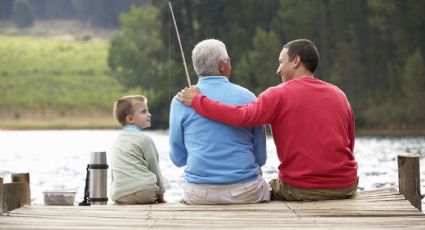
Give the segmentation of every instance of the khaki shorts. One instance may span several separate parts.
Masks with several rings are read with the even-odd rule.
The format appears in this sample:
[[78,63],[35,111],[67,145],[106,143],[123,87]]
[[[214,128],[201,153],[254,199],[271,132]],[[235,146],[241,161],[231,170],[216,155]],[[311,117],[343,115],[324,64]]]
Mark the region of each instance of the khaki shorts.
[[269,201],[270,199],[270,188],[267,182],[260,176],[255,180],[244,183],[240,183],[227,185],[203,184],[197,184],[185,182],[184,187],[184,198],[181,202],[188,204],[231,204],[254,203]]
[[115,204],[149,204],[154,203],[156,202],[158,198],[159,188],[151,188],[153,189],[149,189],[136,192],[122,197],[117,199],[115,202],[117,203]]
[[287,184],[283,181],[278,178],[270,181],[269,183],[272,189],[271,199],[276,200],[297,201],[320,200],[343,199],[352,197],[357,192],[358,181],[349,187],[345,188],[315,188],[309,189],[301,188],[293,186]]

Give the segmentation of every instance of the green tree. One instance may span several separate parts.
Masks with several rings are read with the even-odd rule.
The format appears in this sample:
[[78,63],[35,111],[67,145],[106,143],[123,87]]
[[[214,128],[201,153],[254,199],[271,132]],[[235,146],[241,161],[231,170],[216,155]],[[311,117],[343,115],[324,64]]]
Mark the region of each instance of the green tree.
[[[347,94],[350,99],[351,105],[355,108],[361,107],[363,103],[362,98],[360,95],[365,92],[362,86],[362,80],[366,69],[364,64],[362,61],[362,57],[361,48],[358,41],[356,40],[354,36],[347,36],[347,39],[343,42],[339,42],[335,48],[334,54],[333,56],[334,60],[333,64],[331,68],[330,81],[338,86]],[[346,30],[351,30],[353,34],[355,30],[354,28],[349,28]]]
[[254,92],[257,95],[269,87],[281,83],[281,78],[275,74],[276,68],[277,70],[278,56],[280,51],[281,43],[278,38],[278,37],[273,31],[267,32],[260,28],[256,28],[256,33],[252,40],[252,44],[253,48],[244,53],[239,63],[237,71],[238,74],[233,76],[243,85]]
[[1,1],[0,2],[0,21],[4,21],[11,20],[13,15],[13,6],[14,1],[12,0],[3,0]]
[[14,20],[15,24],[19,27],[24,28],[30,27],[33,25],[34,21],[34,17],[32,8],[30,4],[27,0],[16,0],[14,4],[14,14],[15,12]]
[[403,83],[402,87],[404,95],[405,103],[403,103],[405,106],[405,111],[407,119],[411,128],[416,127],[421,124],[425,121],[425,114],[424,110],[425,106],[425,63],[422,55],[419,48],[406,60],[406,62],[402,79],[403,79]]
[[273,31],[278,31],[282,44],[282,45],[291,40],[302,38],[306,38],[314,41],[318,48],[320,55],[320,63],[316,75],[326,81],[329,77],[329,70],[331,63],[329,52],[331,48],[330,45],[333,41],[332,32],[332,26],[330,18],[329,0],[320,1],[314,0],[305,0],[301,1],[293,0],[280,0],[279,3],[277,15],[273,21]]
[[[364,62],[368,63],[368,69],[366,74],[363,78],[363,86],[369,89],[367,108],[361,109],[369,121],[377,121],[380,127],[413,128],[412,123],[416,123],[416,127],[424,127],[425,119],[422,117],[422,124],[418,120],[422,111],[413,108],[411,99],[405,99],[407,88],[406,80],[410,74],[406,73],[407,69],[415,69],[412,65],[407,63],[413,59],[412,50],[419,49],[422,55],[425,51],[425,47],[422,41],[425,37],[424,31],[425,29],[425,17],[422,12],[425,10],[425,1],[405,0],[407,1],[367,0],[368,11],[367,18],[370,27],[370,31],[367,35],[368,41],[361,44],[367,44],[367,49],[369,58],[365,58]],[[425,90],[424,85],[419,84],[415,87],[418,87],[423,91]],[[382,113],[375,113],[370,111],[382,110]],[[376,118],[375,116],[369,114],[376,114]]]
[[[119,21],[118,21],[120,13],[128,11],[131,5],[132,0],[118,0],[120,1],[112,0],[90,0],[94,6],[91,10],[89,16],[93,25],[104,27],[119,27]],[[83,0],[83,2],[88,2],[85,0]]]
[[108,62],[116,77],[129,88],[136,87],[142,87],[146,89],[158,89],[161,83],[160,79],[166,76],[167,66],[163,60],[168,59],[166,49],[162,43],[160,38],[161,34],[159,29],[162,25],[158,19],[159,10],[155,7],[150,5],[143,8],[132,7],[129,14],[123,14],[120,19],[122,27],[121,33],[112,40],[109,55]]
[[[114,76],[128,88],[139,88],[141,93],[149,98],[149,106],[154,118],[152,125],[153,128],[164,128],[168,126],[168,110],[170,101],[172,97],[171,92],[170,85],[172,81],[170,76],[171,74],[170,70],[175,68],[175,63],[169,58],[167,50],[162,41],[161,37],[161,33],[162,22],[158,19],[159,9],[153,5],[147,5],[142,8],[133,6],[128,14],[122,14],[120,20],[122,28],[121,33],[112,40],[109,52],[108,63],[112,71]],[[179,71],[172,76],[183,76]]]
[[[183,0],[181,1],[176,1],[173,5],[174,12],[177,22],[186,57],[190,57],[192,48],[200,41],[209,38],[217,38],[225,43],[232,61],[232,66],[234,70],[232,75],[239,76],[238,69],[239,62],[243,55],[251,49],[253,44],[251,39],[255,36],[257,27],[267,31],[271,30],[271,24],[277,12],[278,0],[272,0],[267,1],[249,0],[222,1],[212,0]],[[168,24],[170,20],[168,5],[160,5],[164,25]],[[172,57],[176,60],[180,59],[180,53],[177,41],[171,42]],[[168,28],[164,27],[163,34],[164,43],[167,43]],[[238,79],[231,79],[238,83]],[[174,30],[172,35],[174,40]]]

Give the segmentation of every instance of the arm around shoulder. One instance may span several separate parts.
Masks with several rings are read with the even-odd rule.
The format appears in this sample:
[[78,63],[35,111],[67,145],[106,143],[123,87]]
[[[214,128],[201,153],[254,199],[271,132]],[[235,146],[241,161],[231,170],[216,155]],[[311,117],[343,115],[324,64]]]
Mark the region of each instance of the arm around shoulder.
[[210,119],[230,125],[241,127],[260,125],[272,122],[274,112],[279,102],[280,98],[273,95],[272,90],[270,89],[262,93],[257,100],[245,105],[235,106],[225,104],[212,100],[201,94],[197,94],[193,99],[191,104],[195,111],[204,116]]

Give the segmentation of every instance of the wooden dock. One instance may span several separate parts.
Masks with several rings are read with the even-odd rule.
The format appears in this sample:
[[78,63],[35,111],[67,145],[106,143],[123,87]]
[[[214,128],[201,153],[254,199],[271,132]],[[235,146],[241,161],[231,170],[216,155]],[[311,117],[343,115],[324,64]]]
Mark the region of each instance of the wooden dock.
[[22,207],[0,217],[0,229],[425,229],[425,215],[412,206],[395,188],[382,189],[358,193],[354,199],[341,200],[306,202],[286,202],[276,201],[258,204],[230,205],[187,205],[175,203],[148,205],[129,205],[125,206],[111,205],[101,205],[84,207],[76,206],[49,206],[35,205]]

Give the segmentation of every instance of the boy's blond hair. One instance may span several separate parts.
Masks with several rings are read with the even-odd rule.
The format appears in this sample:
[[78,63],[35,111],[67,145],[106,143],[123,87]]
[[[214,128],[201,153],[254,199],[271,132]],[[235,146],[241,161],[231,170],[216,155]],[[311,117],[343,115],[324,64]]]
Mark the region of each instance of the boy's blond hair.
[[113,115],[117,122],[118,122],[122,125],[120,126],[125,126],[126,124],[126,119],[127,115],[133,115],[134,113],[134,106],[141,103],[147,105],[148,100],[145,96],[139,95],[129,95],[123,97],[119,99],[114,103],[113,114]]

